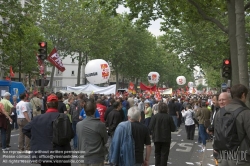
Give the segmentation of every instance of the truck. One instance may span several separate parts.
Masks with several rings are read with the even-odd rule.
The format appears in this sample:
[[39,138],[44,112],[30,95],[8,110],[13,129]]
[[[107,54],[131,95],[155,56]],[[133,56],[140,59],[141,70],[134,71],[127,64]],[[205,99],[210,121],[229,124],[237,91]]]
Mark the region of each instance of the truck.
[[9,92],[11,94],[11,98],[10,101],[12,101],[12,96],[15,95],[17,96],[17,100],[20,101],[19,96],[21,94],[25,92],[26,90],[26,89],[22,82],[9,81],[5,80],[0,80],[0,94],[1,98],[2,98],[5,92]]

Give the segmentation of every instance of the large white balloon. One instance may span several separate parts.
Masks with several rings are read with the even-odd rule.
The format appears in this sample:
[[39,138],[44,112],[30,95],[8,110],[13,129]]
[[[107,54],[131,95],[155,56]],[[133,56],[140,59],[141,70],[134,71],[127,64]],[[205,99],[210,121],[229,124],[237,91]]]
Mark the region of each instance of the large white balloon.
[[194,85],[194,83],[192,82],[188,82],[188,87],[193,87]]
[[184,85],[186,82],[186,78],[183,76],[178,76],[176,79],[177,84],[180,85]]
[[158,72],[150,72],[148,75],[148,79],[149,83],[154,84],[158,83],[160,78],[160,76]]
[[98,84],[107,82],[110,76],[110,69],[109,65],[105,60],[101,59],[96,59],[88,62],[85,68],[85,76],[90,83],[94,84]]

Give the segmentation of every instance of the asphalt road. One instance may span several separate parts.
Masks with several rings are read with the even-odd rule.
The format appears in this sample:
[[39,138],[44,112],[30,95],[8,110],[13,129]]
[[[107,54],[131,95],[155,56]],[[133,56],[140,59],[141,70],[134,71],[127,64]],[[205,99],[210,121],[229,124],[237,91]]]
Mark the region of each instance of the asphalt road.
[[[197,130],[196,128],[195,136],[195,140],[188,140],[186,139],[186,135],[184,127],[184,125],[182,125],[179,130],[178,132],[173,132],[172,135],[172,139],[170,153],[168,163],[168,165],[173,166],[195,165],[197,166],[201,164],[204,153],[205,152],[200,152],[201,148],[197,142],[198,137],[197,134]],[[22,154],[22,156],[19,154],[15,154],[8,152],[4,153],[0,150],[0,166],[7,166],[12,165],[25,166],[29,165],[38,166],[37,164],[21,163],[22,161],[26,159],[26,162],[29,158],[29,154]],[[18,137],[18,131],[13,130],[12,132],[11,141],[11,146],[10,151],[18,151],[18,145],[17,147]],[[154,166],[154,145],[152,142],[152,148],[149,165]],[[72,163],[72,166],[75,166],[80,164],[74,163]]]

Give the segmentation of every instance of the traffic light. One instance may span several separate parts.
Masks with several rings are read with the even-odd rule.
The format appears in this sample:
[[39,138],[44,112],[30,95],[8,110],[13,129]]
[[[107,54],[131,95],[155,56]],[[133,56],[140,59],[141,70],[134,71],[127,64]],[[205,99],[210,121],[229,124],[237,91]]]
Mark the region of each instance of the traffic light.
[[46,60],[47,58],[47,42],[42,41],[44,42],[39,42],[38,44],[40,48],[38,50],[38,57],[42,60]]
[[222,73],[222,77],[226,78],[227,79],[231,79],[231,60],[229,59],[224,59],[223,62]]

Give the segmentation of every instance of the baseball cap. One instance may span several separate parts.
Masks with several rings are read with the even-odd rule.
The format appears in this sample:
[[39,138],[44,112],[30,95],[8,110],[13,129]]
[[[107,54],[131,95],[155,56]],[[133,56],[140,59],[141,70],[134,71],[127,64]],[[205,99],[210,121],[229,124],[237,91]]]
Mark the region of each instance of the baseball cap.
[[58,100],[58,99],[56,95],[52,94],[47,97],[47,102],[54,102],[52,101],[57,102]]

